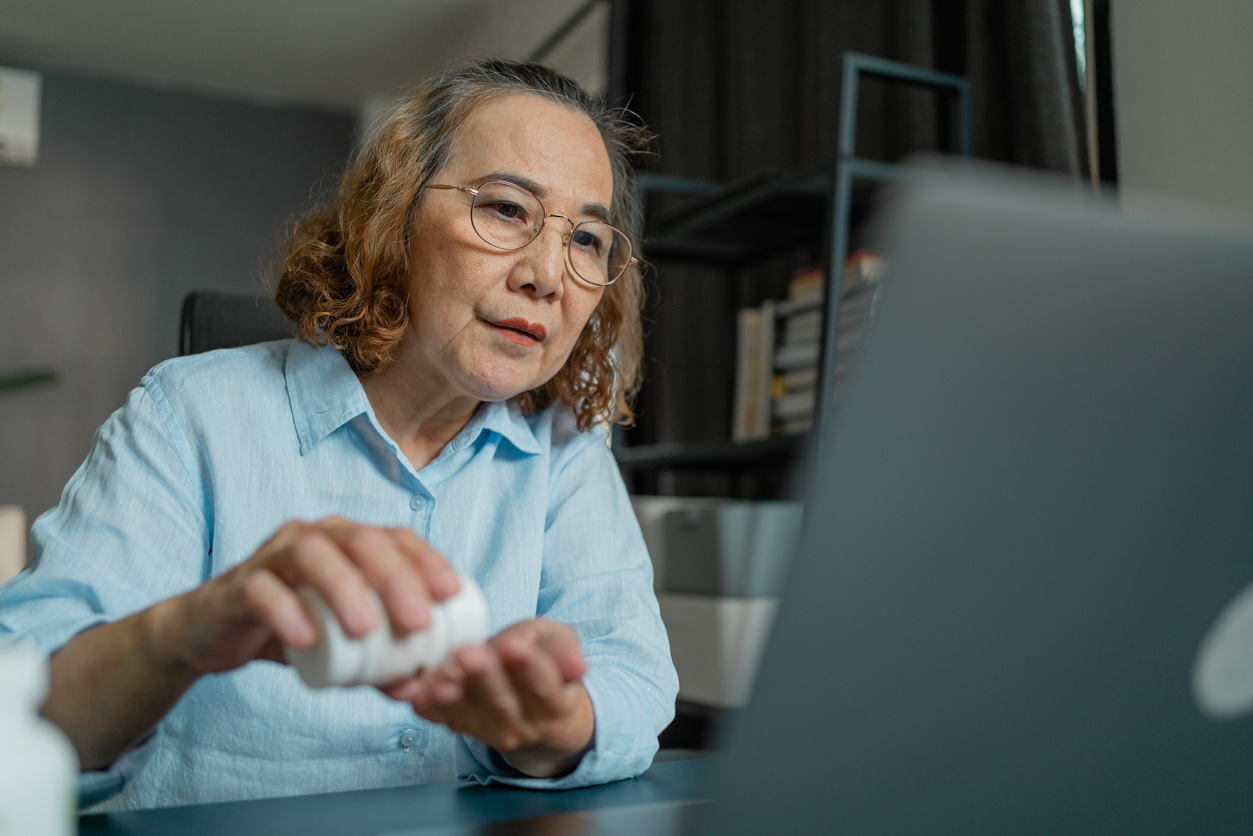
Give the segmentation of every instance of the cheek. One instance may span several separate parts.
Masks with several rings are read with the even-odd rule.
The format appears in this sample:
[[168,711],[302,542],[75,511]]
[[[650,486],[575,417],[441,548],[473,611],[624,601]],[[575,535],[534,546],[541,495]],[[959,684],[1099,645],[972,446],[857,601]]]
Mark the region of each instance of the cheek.
[[604,294],[604,290],[598,290],[582,299],[577,299],[577,304],[567,306],[566,311],[567,315],[565,332],[566,338],[563,342],[560,359],[563,363],[573,349],[591,316],[596,312]]

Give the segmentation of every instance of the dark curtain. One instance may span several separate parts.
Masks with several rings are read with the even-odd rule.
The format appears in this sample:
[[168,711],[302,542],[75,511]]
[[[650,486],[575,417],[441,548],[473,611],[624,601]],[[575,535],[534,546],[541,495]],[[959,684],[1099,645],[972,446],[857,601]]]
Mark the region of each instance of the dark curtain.
[[[627,86],[629,105],[657,135],[657,157],[644,166],[665,173],[728,183],[764,170],[835,164],[842,60],[845,51],[856,51],[968,76],[972,92],[972,147],[977,157],[1080,175],[1087,169],[1068,0],[772,0],[630,0]],[[795,262],[820,255],[800,253],[729,275],[724,271],[660,265],[650,280],[649,379],[642,395],[640,425],[627,436],[632,444],[729,438],[736,309],[780,292]],[[954,103],[929,91],[867,78],[862,82],[858,116],[858,155],[892,161],[916,151],[954,149]],[[693,477],[640,488],[691,493],[771,495],[778,486],[740,487],[725,478]]]

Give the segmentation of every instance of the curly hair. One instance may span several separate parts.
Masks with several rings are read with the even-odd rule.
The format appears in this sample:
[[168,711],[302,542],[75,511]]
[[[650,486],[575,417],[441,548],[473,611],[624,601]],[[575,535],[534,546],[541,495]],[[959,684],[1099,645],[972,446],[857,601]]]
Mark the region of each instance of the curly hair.
[[[297,222],[282,257],[275,294],[278,305],[296,324],[298,337],[312,344],[337,347],[355,371],[367,376],[391,365],[409,321],[410,236],[425,189],[450,159],[459,132],[477,106],[504,95],[525,92],[585,114],[599,130],[610,159],[613,179],[612,222],[626,233],[638,253],[641,214],[629,155],[644,151],[652,136],[560,73],[542,65],[491,59],[473,62],[438,73],[404,98],[369,136],[327,207]],[[541,386],[515,397],[524,414],[534,413],[560,401],[572,410],[582,431],[601,421],[633,423],[632,402],[641,382],[643,367],[643,285],[638,266],[631,266],[604,294],[558,374]]]

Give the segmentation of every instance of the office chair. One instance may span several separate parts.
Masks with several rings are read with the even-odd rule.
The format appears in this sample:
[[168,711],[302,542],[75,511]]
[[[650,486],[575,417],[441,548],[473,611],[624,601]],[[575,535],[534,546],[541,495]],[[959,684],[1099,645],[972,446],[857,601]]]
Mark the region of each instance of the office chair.
[[249,291],[198,290],[188,293],[183,302],[179,332],[179,356],[285,338],[295,335],[295,326],[267,295]]

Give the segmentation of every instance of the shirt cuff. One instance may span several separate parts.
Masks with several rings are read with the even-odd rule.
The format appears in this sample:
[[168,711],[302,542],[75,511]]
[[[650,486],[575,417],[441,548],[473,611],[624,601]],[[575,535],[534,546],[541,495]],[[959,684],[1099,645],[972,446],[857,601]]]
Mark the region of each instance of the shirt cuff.
[[557,778],[532,778],[513,768],[496,750],[467,735],[459,735],[456,757],[458,779],[486,785],[495,782],[532,789],[557,790],[596,785],[638,776],[648,769],[658,748],[657,734],[648,707],[650,702],[637,683],[623,673],[607,666],[595,666],[583,677],[583,684],[592,702],[595,721],[594,744],[571,773]]
[[0,646],[11,643],[22,642],[33,644],[44,656],[49,656],[81,632],[108,622],[110,619],[100,614],[91,614],[42,623],[14,625],[10,624],[0,625]]
[[119,794],[125,786],[143,767],[155,748],[157,732],[153,731],[139,743],[116,760],[106,769],[97,771],[81,772],[78,778],[78,788],[79,810],[83,812],[94,812],[86,809],[105,801]]

